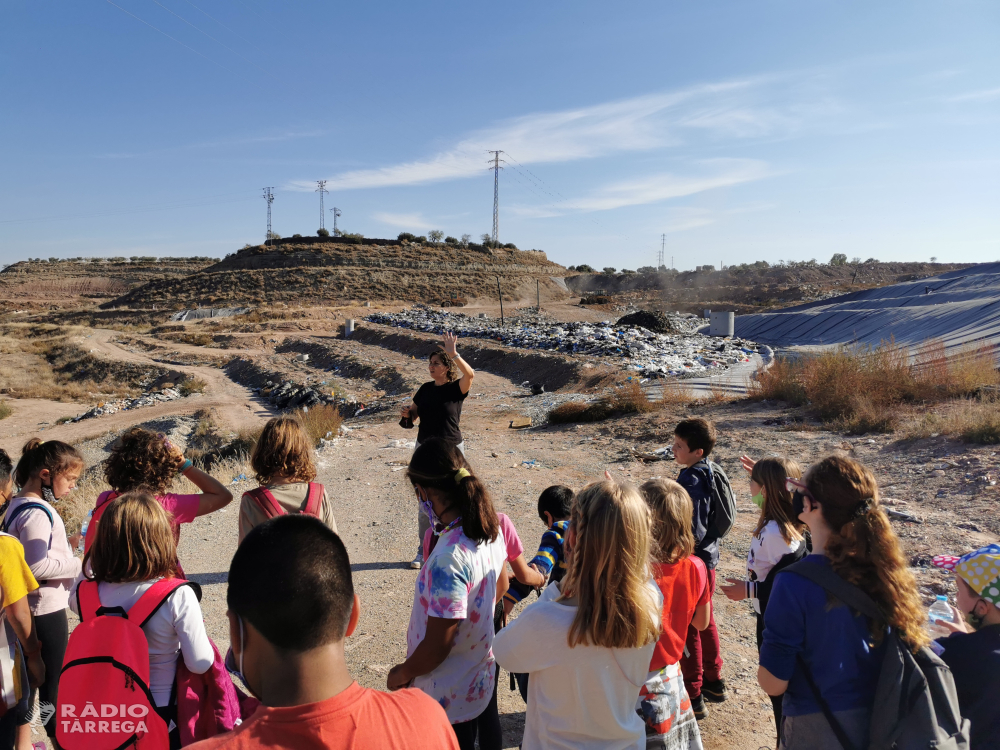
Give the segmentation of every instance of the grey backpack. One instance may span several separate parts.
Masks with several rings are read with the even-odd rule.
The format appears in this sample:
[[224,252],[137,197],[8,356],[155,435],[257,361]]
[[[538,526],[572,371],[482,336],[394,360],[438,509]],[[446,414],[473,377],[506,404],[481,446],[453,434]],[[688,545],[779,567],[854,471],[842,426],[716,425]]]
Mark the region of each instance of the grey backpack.
[[713,498],[712,511],[710,522],[716,531],[717,538],[721,539],[729,534],[735,524],[736,516],[736,508],[735,495],[729,479],[721,465],[712,461],[706,460],[708,466]]
[[[869,750],[968,750],[970,722],[961,717],[955,684],[950,668],[926,646],[914,653],[892,630],[886,637],[886,649],[879,675],[870,727]],[[841,602],[871,619],[884,621],[875,602],[859,588],[840,577],[832,568],[804,560],[788,567],[783,573],[795,573],[819,585]],[[798,660],[816,700],[845,750],[858,750],[849,739],[820,692],[801,655]]]

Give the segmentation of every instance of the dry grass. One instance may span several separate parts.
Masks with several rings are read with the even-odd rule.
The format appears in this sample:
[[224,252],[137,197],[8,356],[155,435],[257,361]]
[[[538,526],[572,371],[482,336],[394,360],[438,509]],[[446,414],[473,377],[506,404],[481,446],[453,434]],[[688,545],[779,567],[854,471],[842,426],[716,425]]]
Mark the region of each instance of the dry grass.
[[182,396],[186,397],[196,393],[203,393],[207,387],[207,382],[203,379],[194,377],[196,378],[189,378],[184,381],[178,386],[178,390]]
[[922,414],[920,418],[904,428],[904,435],[910,439],[926,438],[937,435],[948,435],[957,436],[968,443],[993,445],[1000,444],[1000,400],[994,397],[963,399],[946,407],[938,412],[929,412]]
[[0,401],[0,420],[4,419],[12,415],[13,410],[9,404],[5,401]]
[[330,439],[336,436],[343,420],[338,408],[330,404],[321,404],[305,410],[297,410],[296,414],[303,424],[314,445],[318,447],[321,439]]
[[549,423],[556,424],[591,422],[602,421],[612,417],[658,411],[669,407],[689,404],[692,399],[690,388],[677,381],[664,381],[661,400],[650,400],[644,388],[636,381],[632,380],[615,387],[611,393],[593,402],[570,401],[550,410],[548,417]]
[[942,342],[929,340],[918,349],[912,361],[908,349],[889,341],[878,347],[852,348],[842,347],[835,350],[794,360],[778,360],[751,385],[749,393],[753,398],[782,400],[797,405],[808,404],[821,420],[849,433],[891,432],[900,426],[900,405],[910,403],[938,403],[952,399],[967,397],[1000,382],[994,352],[989,348],[965,348],[948,355]]

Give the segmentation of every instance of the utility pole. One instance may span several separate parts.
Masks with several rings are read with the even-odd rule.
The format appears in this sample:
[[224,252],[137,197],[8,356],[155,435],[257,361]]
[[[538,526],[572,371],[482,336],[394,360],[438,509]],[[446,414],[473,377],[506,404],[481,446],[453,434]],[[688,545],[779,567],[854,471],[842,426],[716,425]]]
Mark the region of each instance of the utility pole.
[[334,207],[330,209],[330,210],[333,215],[334,219],[334,223],[333,232],[334,236],[339,236],[338,232],[337,223],[337,218],[343,214],[338,207]]
[[499,203],[498,180],[499,170],[501,169],[499,155],[505,152],[501,150],[488,151],[493,154],[493,159],[487,163],[492,163],[494,174],[494,198],[493,215],[492,238],[493,249],[497,249],[499,236]]
[[266,187],[262,189],[263,191],[263,196],[267,203],[267,225],[266,244],[270,245],[272,234],[271,207],[274,199],[273,191],[273,187]]
[[498,294],[500,302],[501,326],[502,327],[504,326],[504,322],[503,301],[501,288],[500,283],[500,277],[497,275],[496,277],[498,290]]
[[317,180],[318,189],[314,192],[318,192],[320,196],[320,229],[325,228],[324,219],[325,215],[324,206],[324,195],[328,193],[325,187],[327,180]]
[[657,265],[657,271],[664,268],[665,262],[665,232],[661,236],[661,249],[659,253]]

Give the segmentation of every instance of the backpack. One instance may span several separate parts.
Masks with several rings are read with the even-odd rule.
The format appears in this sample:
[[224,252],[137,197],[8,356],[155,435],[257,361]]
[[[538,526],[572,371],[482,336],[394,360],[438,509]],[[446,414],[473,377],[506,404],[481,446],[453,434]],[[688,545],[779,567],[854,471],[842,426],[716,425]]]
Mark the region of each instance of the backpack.
[[9,529],[15,518],[23,512],[34,509],[42,510],[49,519],[50,524],[54,523],[53,517],[51,511],[43,504],[36,502],[27,502],[8,511],[0,528],[3,533],[8,533]]
[[736,505],[735,496],[729,479],[722,467],[718,464],[709,460],[705,460],[709,473],[712,489],[712,511],[710,521],[716,532],[716,538],[720,539],[728,535],[734,526],[736,518]]
[[[869,750],[968,750],[970,722],[961,717],[956,688],[950,668],[926,646],[913,653],[894,630],[886,636],[886,650],[880,669],[870,727]],[[876,603],[861,589],[845,580],[829,567],[803,561],[787,568],[783,573],[795,573],[819,585],[841,602],[871,619],[884,621]],[[856,750],[821,694],[804,660],[799,656],[798,661],[813,694],[844,750]]]
[[[287,512],[266,487],[258,487],[245,493],[253,499],[260,510],[270,519],[287,514]],[[308,486],[308,494],[304,508],[300,512],[319,519],[324,488],[322,484],[310,482]]]
[[64,750],[114,750],[132,745],[138,750],[169,750],[168,726],[157,712],[148,684],[150,671],[148,642],[141,628],[179,586],[192,586],[200,598],[200,588],[195,583],[170,577],[154,583],[127,612],[121,607],[108,608],[101,605],[96,581],[83,580],[75,592],[82,623],[71,633],[61,673],[56,720],[56,739]]
[[99,497],[94,509],[88,521],[88,525],[84,540],[84,553],[89,552],[91,546],[96,538],[97,528],[98,521],[107,508],[110,502],[118,497],[118,493],[112,491],[103,493]]

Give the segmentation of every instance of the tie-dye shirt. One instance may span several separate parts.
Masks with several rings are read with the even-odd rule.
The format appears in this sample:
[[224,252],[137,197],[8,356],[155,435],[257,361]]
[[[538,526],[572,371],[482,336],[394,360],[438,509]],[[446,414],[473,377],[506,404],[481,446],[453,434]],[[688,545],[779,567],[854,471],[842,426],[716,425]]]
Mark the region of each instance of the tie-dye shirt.
[[414,680],[413,686],[421,689],[441,704],[452,724],[473,719],[485,709],[492,695],[494,682],[493,617],[497,583],[507,556],[506,546],[502,533],[492,542],[477,543],[466,537],[460,525],[443,532],[417,575],[414,600],[407,636],[407,658],[425,637],[427,618],[461,619],[450,654],[435,670]]

